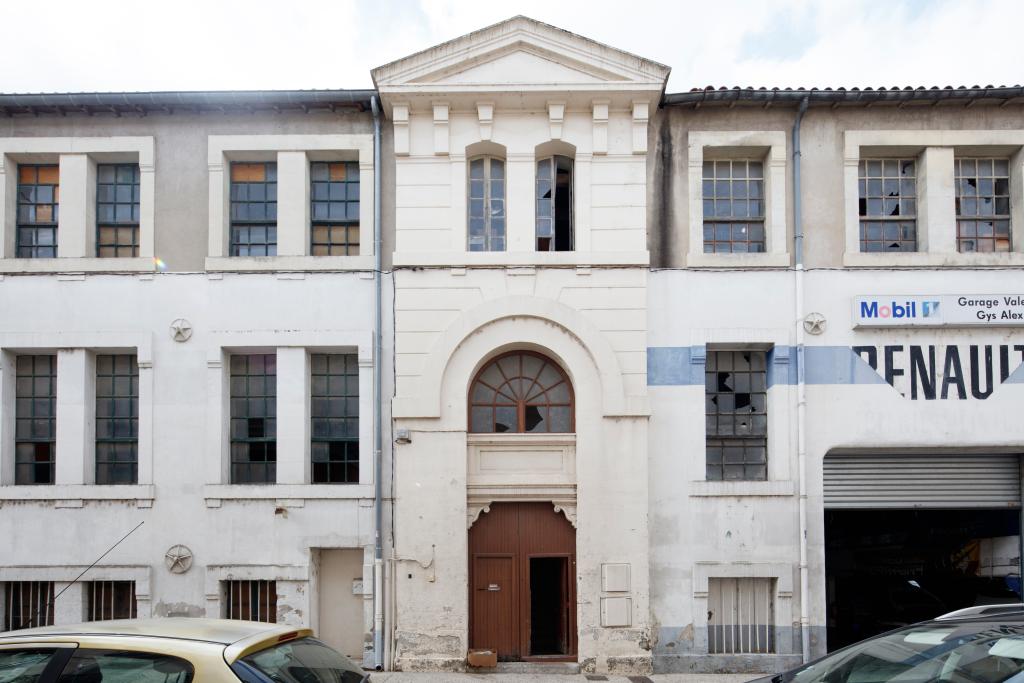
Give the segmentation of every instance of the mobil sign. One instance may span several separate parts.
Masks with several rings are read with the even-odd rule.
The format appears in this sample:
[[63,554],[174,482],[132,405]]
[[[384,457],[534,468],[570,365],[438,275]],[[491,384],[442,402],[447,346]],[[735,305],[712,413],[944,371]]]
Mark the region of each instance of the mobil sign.
[[853,301],[853,327],[881,327],[904,326],[938,327],[945,326],[1024,326],[1024,294],[943,294],[939,295],[880,295],[855,297]]

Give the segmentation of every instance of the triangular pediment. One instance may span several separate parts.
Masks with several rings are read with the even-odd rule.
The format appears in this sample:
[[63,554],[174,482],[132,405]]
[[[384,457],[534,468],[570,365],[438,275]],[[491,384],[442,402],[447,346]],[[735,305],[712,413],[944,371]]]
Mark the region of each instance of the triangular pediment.
[[375,83],[382,92],[397,92],[405,90],[483,90],[491,88],[545,87],[573,90],[600,89],[604,84],[641,89],[662,89],[668,76],[668,67],[572,33],[525,17],[518,16],[377,68],[372,71]]

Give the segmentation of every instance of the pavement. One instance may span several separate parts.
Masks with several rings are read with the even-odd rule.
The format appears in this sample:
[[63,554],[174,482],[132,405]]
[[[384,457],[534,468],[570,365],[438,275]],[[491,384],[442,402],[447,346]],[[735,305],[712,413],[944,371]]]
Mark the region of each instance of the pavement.
[[428,673],[376,672],[371,675],[371,683],[461,683],[473,681],[484,683],[588,683],[594,681],[606,681],[610,683],[745,683],[765,674],[656,674],[644,676],[631,676],[608,674],[549,674],[527,673]]

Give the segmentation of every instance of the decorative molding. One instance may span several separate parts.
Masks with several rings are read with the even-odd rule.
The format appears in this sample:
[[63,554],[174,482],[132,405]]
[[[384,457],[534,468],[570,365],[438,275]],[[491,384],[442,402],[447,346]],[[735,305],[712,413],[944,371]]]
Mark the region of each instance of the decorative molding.
[[190,322],[184,318],[178,318],[173,321],[170,326],[171,337],[175,342],[184,343],[191,339],[193,332],[193,328]]
[[555,513],[562,513],[573,527],[574,529],[578,529],[577,520],[577,506],[575,502],[570,503],[560,502],[553,502],[553,506]]
[[448,155],[449,151],[449,105],[445,102],[435,102],[433,106],[434,136],[434,154],[441,156]]
[[477,102],[477,108],[480,130],[480,139],[486,141],[491,141],[494,107],[494,102]]
[[409,156],[409,105],[406,103],[395,103],[392,108],[392,117],[394,129],[394,153],[398,156]]
[[480,501],[478,502],[471,502],[467,504],[467,530],[473,526],[482,514],[490,512],[490,501]]
[[650,105],[648,101],[644,100],[634,100],[632,112],[633,123],[632,127],[633,131],[633,154],[647,154],[647,131],[649,119],[649,111]]
[[601,99],[592,101],[593,137],[593,154],[598,155],[605,155],[608,151],[608,130],[609,110],[610,100],[606,99]]
[[565,102],[547,102],[550,130],[550,136],[552,140],[560,140],[562,137],[562,131],[564,119],[565,107]]

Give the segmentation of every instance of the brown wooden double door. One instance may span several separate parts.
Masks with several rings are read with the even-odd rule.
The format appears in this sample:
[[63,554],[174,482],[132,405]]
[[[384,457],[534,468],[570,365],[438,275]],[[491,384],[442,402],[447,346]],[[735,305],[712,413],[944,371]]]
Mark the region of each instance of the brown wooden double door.
[[475,649],[496,649],[500,660],[575,660],[577,651],[575,576],[575,530],[562,514],[556,513],[551,503],[516,502],[491,504],[489,512],[482,514],[469,533],[470,627],[469,646]]

